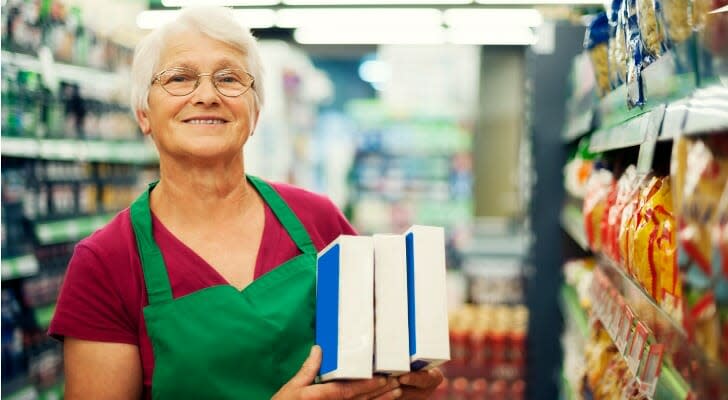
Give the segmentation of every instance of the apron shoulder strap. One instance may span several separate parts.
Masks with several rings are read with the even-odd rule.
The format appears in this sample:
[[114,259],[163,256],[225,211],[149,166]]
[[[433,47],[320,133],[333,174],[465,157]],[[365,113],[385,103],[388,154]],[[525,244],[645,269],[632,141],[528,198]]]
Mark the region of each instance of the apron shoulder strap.
[[172,299],[172,292],[161,251],[154,241],[152,231],[152,221],[149,203],[149,194],[157,182],[153,182],[149,186],[130,206],[130,216],[136,240],[143,271],[150,304],[152,304]]
[[275,190],[272,186],[260,178],[248,174],[247,178],[261,195],[303,254],[311,255],[315,255],[317,252],[306,229],[299,219],[286,203]]

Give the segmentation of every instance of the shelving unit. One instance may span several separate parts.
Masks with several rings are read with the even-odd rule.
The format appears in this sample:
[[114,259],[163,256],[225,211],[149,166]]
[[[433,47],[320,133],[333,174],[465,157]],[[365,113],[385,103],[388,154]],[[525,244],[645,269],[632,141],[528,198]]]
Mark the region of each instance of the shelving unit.
[[[48,48],[40,48],[37,57],[3,50],[1,55],[4,72],[3,87],[4,118],[0,149],[3,161],[3,227],[9,234],[3,241],[4,256],[18,254],[20,256],[2,259],[3,301],[3,321],[12,331],[12,352],[8,351],[9,364],[3,366],[3,398],[19,400],[58,400],[63,398],[62,352],[60,344],[45,335],[56,308],[55,299],[74,244],[107,223],[135,189],[139,176],[158,163],[158,154],[151,141],[136,132],[131,116],[127,117],[127,106],[119,103],[126,81],[125,74],[56,62]],[[81,105],[81,112],[69,105],[70,99]],[[5,336],[2,361],[6,360]]]
[[579,246],[583,250],[587,252],[590,251],[585,233],[583,217],[581,210],[575,206],[570,204],[568,204],[562,209],[560,219],[562,228]]
[[38,262],[35,256],[31,254],[10,258],[2,259],[1,273],[3,281],[13,279],[23,278],[35,275],[38,271],[39,267]]
[[67,242],[77,241],[89,235],[107,223],[115,214],[110,213],[108,214],[102,214],[94,216],[74,217],[66,219],[46,222],[35,223],[34,230],[37,238],[42,245],[46,245]]
[[4,136],[0,139],[2,143],[1,155],[23,158],[60,161],[77,161],[134,164],[146,165],[158,162],[158,155],[153,145],[145,141],[103,141],[99,140],[93,141],[74,139],[50,139]]
[[[716,132],[728,129],[728,115],[725,111],[728,107],[728,87],[720,86],[714,86],[697,90],[690,96],[665,104],[664,114],[660,116],[660,110],[658,106],[645,110],[640,110],[638,114],[634,115],[612,127],[598,129],[592,135],[590,147],[591,152],[601,152],[621,149],[636,146],[645,142],[650,129],[656,129],[657,139],[661,141],[671,140],[679,134],[688,136]],[[649,124],[654,117],[653,125]]]
[[585,311],[580,304],[577,293],[575,288],[567,284],[562,286],[560,296],[562,307],[575,322],[581,334],[585,337],[587,337],[589,333],[589,319]]
[[[669,143],[681,136],[701,136],[725,133],[728,129],[728,87],[716,81],[703,87],[698,87],[701,80],[697,73],[676,74],[674,53],[668,52],[643,70],[646,98],[645,106],[628,109],[627,93],[631,88],[626,85],[619,86],[599,100],[588,87],[590,83],[574,88],[562,135],[563,145],[573,149],[576,140],[586,136],[589,141],[589,151],[593,153],[607,153],[603,158],[611,168],[614,161],[617,172],[633,162],[639,148],[636,165],[638,175],[645,176],[658,165],[660,171],[668,170]],[[617,263],[603,255],[597,253],[597,272],[604,275],[618,294],[621,303],[627,305],[634,313],[635,319],[644,325],[650,335],[650,345],[664,346],[661,371],[655,386],[654,399],[722,398],[728,395],[728,368],[716,361],[710,360],[701,348],[690,338],[682,324],[666,311]],[[582,213],[577,201],[568,201],[562,206],[560,222],[563,230],[579,247],[567,251],[581,250],[583,258],[591,253],[586,237]],[[578,299],[573,288],[566,286],[561,289],[561,310],[582,329]],[[615,317],[601,312],[593,312],[606,328]],[[675,54],[693,54],[679,47]],[[695,40],[677,46],[697,46]],[[618,338],[611,331],[612,341],[618,344]],[[629,354],[621,353],[629,363]],[[593,298],[592,304],[601,301]],[[576,255],[569,253],[567,259]]]

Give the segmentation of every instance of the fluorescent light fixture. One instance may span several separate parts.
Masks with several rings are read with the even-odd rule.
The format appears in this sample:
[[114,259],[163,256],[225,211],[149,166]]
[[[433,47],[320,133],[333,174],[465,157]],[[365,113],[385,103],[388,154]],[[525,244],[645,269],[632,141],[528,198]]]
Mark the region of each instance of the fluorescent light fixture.
[[[236,9],[234,12],[240,23],[249,28],[259,29],[273,27],[275,20],[275,11],[268,9]],[[137,26],[142,29],[155,29],[173,20],[179,14],[180,10],[147,10],[139,13],[136,18]]]
[[506,28],[485,26],[480,28],[470,27],[466,28],[458,27],[452,27],[447,30],[447,38],[449,43],[458,44],[481,45],[530,45],[535,44],[538,38],[531,28],[527,27],[512,27]]
[[360,27],[365,27],[369,30],[375,31],[380,29],[384,26],[389,27],[398,26],[402,31],[410,28],[419,26],[440,27],[442,20],[442,14],[439,10],[430,8],[300,8],[298,9],[282,9],[278,11],[277,26],[283,28],[292,28],[328,26],[338,26],[340,30],[345,30],[353,26]]
[[316,27],[306,27],[295,29],[293,36],[295,41],[302,44],[369,44],[373,45],[382,44],[441,44],[445,42],[444,30],[440,27],[427,28],[423,27],[392,27],[377,26],[376,28],[363,26],[343,28],[339,26]]
[[270,6],[279,4],[280,0],[162,0],[162,5],[166,7],[182,7],[205,6]]
[[283,4],[290,5],[299,6],[303,5],[312,6],[320,5],[324,6],[341,5],[394,5],[443,5],[466,4],[472,3],[472,0],[283,0]]
[[476,3],[488,5],[546,5],[544,4],[553,5],[604,5],[604,0],[476,0]]
[[443,15],[444,21],[449,27],[476,27],[489,26],[508,27],[537,27],[543,23],[543,17],[540,12],[534,9],[475,9],[450,9],[445,11]]

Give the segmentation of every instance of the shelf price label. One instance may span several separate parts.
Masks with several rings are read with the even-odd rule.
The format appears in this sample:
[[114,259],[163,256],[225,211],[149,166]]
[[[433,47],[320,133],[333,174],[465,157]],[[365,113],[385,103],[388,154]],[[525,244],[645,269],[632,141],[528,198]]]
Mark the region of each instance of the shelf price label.
[[641,363],[649,332],[646,326],[641,321],[636,324],[635,332],[632,336],[632,342],[629,349],[629,353],[627,355],[627,364],[634,376],[637,376],[638,370]]
[[630,334],[634,325],[634,314],[631,308],[628,304],[624,304],[622,310],[622,317],[619,325],[617,331],[616,340],[616,344],[621,353],[625,354],[625,349],[630,338]]
[[609,302],[605,317],[605,327],[612,338],[615,338],[617,319],[617,310],[621,308],[620,301],[620,296],[618,292],[614,287],[609,287]]
[[642,364],[640,367],[640,373],[639,377],[640,385],[640,392],[646,395],[650,398],[654,396],[657,384],[657,381],[661,371],[662,362],[665,348],[663,344],[654,344],[646,346]]

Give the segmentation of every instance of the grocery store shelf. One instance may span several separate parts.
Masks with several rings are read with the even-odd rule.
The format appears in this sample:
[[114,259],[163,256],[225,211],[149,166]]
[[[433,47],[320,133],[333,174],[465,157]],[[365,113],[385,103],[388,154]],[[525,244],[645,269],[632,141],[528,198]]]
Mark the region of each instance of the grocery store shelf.
[[[642,110],[634,109],[628,112],[624,112],[617,117],[611,116],[612,123],[599,127],[592,136],[589,150],[593,152],[601,152],[637,146],[643,143],[651,130],[656,130],[657,137],[661,141],[672,140],[679,135],[697,135],[728,131],[728,87],[716,85],[702,89],[698,89],[686,97],[668,102],[653,104],[651,108]],[[656,114],[661,104],[665,104],[664,116]],[[657,118],[650,122],[650,116]],[[611,93],[608,97],[613,97]]]
[[[619,281],[615,282],[610,274],[614,271],[603,269],[603,271],[611,283],[607,288],[599,289],[598,279],[595,280],[590,293],[597,297],[592,300],[598,302],[601,295],[597,292],[609,293],[612,286],[617,288],[620,292],[612,299],[612,304],[624,302],[629,305],[636,319],[639,323],[633,336],[637,336],[641,325],[645,324],[647,328],[642,344],[636,346],[638,356],[636,358],[634,349],[626,350],[631,347],[628,343],[621,346],[617,337],[619,330],[620,312],[606,304],[602,307],[595,307],[594,316],[599,319],[612,340],[617,346],[621,355],[630,367],[631,373],[635,374],[645,354],[644,346],[651,345],[665,345],[665,356],[662,360],[659,374],[656,381],[654,399],[664,399],[687,400],[690,394],[694,394],[695,387],[691,386],[679,375],[672,363],[675,354],[666,349],[669,345],[665,342],[668,338],[663,334],[666,327],[650,325],[650,315],[658,310],[647,311],[634,303],[622,289]],[[672,340],[679,340],[683,347],[687,342],[686,338],[678,339],[676,338]],[[631,345],[635,347],[636,339]],[[697,398],[708,398],[703,395]],[[654,335],[655,339],[648,339]]]
[[582,307],[579,301],[578,294],[575,288],[569,285],[563,285],[560,293],[563,310],[575,321],[580,332],[584,337],[588,337],[589,329],[588,318],[586,312]]
[[704,352],[696,345],[691,342],[681,324],[676,321],[673,317],[654,301],[654,299],[615,262],[607,257],[600,257],[599,267],[619,291],[621,295],[634,313],[636,318],[647,326],[654,336],[656,342],[665,345],[665,363],[657,383],[656,399],[686,399],[689,392],[697,394],[698,398],[710,398],[709,394],[718,388],[720,393],[728,393],[728,370],[717,363],[708,360]]
[[576,206],[568,205],[562,210],[560,219],[562,227],[566,232],[584,251],[590,251],[588,244],[585,231],[582,213]]
[[68,219],[44,222],[36,222],[34,228],[36,236],[40,244],[44,245],[75,241],[79,240],[89,235],[107,223],[116,214],[100,214],[100,215],[80,217],[76,217]]
[[104,71],[97,69],[55,62],[44,63],[37,57],[24,54],[7,51],[2,51],[2,60],[3,64],[10,64],[22,69],[42,74],[47,74],[52,75],[59,80],[69,82],[76,83],[82,86],[94,87],[98,90],[108,91],[116,89],[123,83],[122,78],[118,73]]
[[142,140],[128,141],[111,141],[68,139],[50,139],[2,136],[2,155],[26,158],[34,158],[48,160],[71,161],[91,161],[111,163],[154,164],[158,162],[158,156],[154,147],[150,144]]
[[592,135],[589,151],[593,152],[600,152],[630,147],[640,145],[645,140],[650,111],[644,111],[637,115],[632,117],[621,123],[609,128],[601,128]]
[[34,275],[38,272],[39,266],[38,262],[35,256],[31,254],[5,259],[2,259],[1,270],[2,281],[26,277]]

